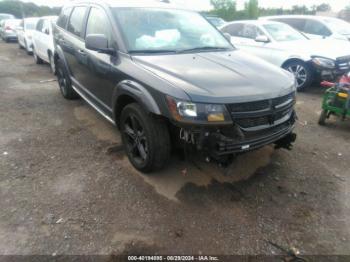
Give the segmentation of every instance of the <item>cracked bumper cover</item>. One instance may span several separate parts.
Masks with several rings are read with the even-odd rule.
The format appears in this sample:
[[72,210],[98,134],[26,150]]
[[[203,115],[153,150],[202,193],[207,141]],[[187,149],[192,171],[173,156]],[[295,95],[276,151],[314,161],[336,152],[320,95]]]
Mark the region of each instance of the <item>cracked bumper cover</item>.
[[217,158],[227,155],[245,152],[257,149],[270,144],[276,144],[276,148],[282,148],[291,149],[293,143],[296,139],[296,135],[293,131],[295,124],[296,115],[294,111],[289,119],[289,120],[283,123],[265,130],[260,131],[254,136],[249,136],[249,134],[245,132],[242,137],[236,138],[238,137],[233,138],[224,134],[220,132],[216,132],[210,133],[203,141],[203,147],[212,157]]

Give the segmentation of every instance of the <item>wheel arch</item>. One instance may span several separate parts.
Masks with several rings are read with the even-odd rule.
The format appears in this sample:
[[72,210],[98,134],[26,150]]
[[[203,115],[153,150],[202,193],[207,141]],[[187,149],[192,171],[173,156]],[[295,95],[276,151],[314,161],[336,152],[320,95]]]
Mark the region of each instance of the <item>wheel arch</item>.
[[125,106],[131,103],[137,103],[149,113],[156,115],[162,115],[161,110],[156,101],[146,88],[139,84],[134,81],[128,80],[124,80],[117,85],[113,97],[113,117],[115,122],[119,127],[119,119],[122,111]]
[[57,69],[57,64],[58,60],[62,60],[66,68],[68,73],[69,73],[70,76],[71,74],[71,72],[69,68],[68,64],[66,60],[62,49],[58,46],[57,46],[54,53],[54,62]]
[[290,58],[289,57],[286,61],[285,60],[281,66],[283,69],[288,63],[295,62],[301,62],[307,65],[308,63],[308,62],[300,58],[294,57]]
[[51,49],[48,49],[47,52],[48,57],[51,57],[49,56],[53,55],[53,53]]

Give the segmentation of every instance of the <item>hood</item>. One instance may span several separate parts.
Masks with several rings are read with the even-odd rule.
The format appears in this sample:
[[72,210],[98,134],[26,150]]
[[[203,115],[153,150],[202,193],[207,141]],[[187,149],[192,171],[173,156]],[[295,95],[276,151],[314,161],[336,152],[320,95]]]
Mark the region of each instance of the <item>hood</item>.
[[329,39],[316,39],[304,40],[281,42],[280,41],[277,46],[288,51],[294,55],[304,56],[309,58],[312,56],[319,56],[334,59],[334,60],[339,57],[348,56],[350,55],[350,43],[346,41],[339,40],[333,39],[327,38]]
[[268,99],[287,94],[294,90],[294,78],[290,73],[264,61],[256,57],[239,50],[234,50],[227,52],[205,52],[194,54],[179,54],[161,55],[133,56],[133,60],[138,64],[165,81],[186,92],[193,102],[214,103],[229,103],[253,101],[257,100]]

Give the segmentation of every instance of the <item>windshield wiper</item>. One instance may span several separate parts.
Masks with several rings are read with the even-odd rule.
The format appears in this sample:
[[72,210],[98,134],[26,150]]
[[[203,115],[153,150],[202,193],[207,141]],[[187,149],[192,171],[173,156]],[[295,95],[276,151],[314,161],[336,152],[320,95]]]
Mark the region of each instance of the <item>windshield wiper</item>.
[[199,47],[187,49],[185,49],[177,51],[177,53],[195,52],[198,51],[196,52],[205,51],[222,51],[229,50],[229,48],[222,47],[208,46],[202,46],[204,47]]
[[176,50],[150,50],[144,49],[146,50],[130,50],[129,53],[132,54],[150,54],[167,53],[176,53]]

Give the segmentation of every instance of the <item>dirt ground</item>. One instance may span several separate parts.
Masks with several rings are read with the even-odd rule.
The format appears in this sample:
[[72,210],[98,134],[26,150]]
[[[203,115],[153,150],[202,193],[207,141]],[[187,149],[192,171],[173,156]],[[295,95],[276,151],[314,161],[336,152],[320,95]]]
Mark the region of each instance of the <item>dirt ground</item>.
[[28,55],[15,44],[7,44],[0,42],[0,254],[9,255],[44,254],[48,255],[131,254],[203,254],[230,255],[284,254],[273,243],[289,249],[295,247],[304,255],[350,255],[350,121],[342,122],[332,119],[325,128],[317,125],[322,95],[322,88],[316,87],[298,95],[297,111],[299,116],[297,128],[298,138],[293,151],[277,150],[269,147],[241,156],[227,169],[195,159],[184,161],[174,154],[170,166],[160,173],[149,176],[141,175],[133,169],[120,149],[120,136],[118,130],[105,120],[82,100],[68,101],[63,99],[48,65],[35,65],[32,57]]

